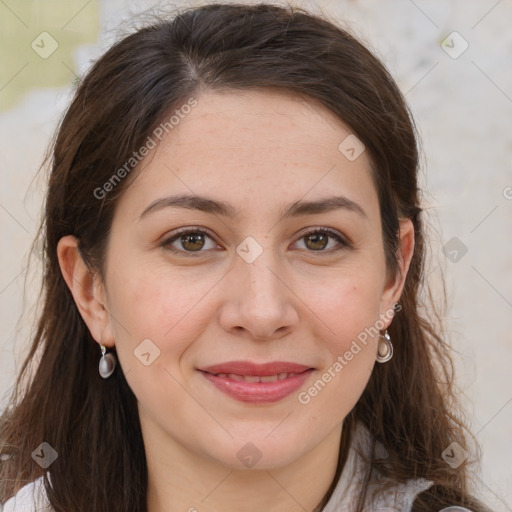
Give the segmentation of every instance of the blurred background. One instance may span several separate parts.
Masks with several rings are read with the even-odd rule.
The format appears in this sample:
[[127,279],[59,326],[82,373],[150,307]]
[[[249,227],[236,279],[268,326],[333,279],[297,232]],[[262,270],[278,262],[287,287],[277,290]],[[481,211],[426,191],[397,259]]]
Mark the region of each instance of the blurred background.
[[[421,185],[431,239],[427,274],[436,295],[441,301],[441,275],[446,279],[448,303],[445,326],[448,339],[456,351],[456,367],[459,396],[467,412],[468,423],[482,449],[481,465],[474,467],[474,491],[497,511],[512,511],[512,483],[510,465],[512,457],[512,43],[512,2],[508,0],[343,0],[291,1],[287,3],[327,16],[359,37],[387,66],[406,97],[418,127],[422,143]],[[41,215],[47,171],[38,171],[48,144],[67,105],[77,78],[117,39],[143,23],[149,13],[203,5],[204,1],[173,2],[104,0],[0,0],[0,383],[0,407],[4,407],[28,347],[33,322],[37,315],[40,274],[39,247],[34,248],[29,268],[29,255]]]

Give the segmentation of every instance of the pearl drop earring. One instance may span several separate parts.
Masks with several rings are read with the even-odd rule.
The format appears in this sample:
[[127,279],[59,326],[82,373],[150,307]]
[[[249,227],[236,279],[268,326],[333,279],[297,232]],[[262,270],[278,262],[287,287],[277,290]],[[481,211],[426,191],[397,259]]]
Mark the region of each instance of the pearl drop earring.
[[106,379],[110,377],[114,371],[117,364],[117,361],[115,357],[112,353],[106,353],[106,347],[100,344],[102,355],[99,362],[99,368],[98,366],[100,376],[104,379]]
[[393,346],[391,342],[391,339],[386,329],[385,334],[380,336],[378,347],[378,352],[376,358],[376,362],[383,363],[388,361],[392,358],[393,354]]

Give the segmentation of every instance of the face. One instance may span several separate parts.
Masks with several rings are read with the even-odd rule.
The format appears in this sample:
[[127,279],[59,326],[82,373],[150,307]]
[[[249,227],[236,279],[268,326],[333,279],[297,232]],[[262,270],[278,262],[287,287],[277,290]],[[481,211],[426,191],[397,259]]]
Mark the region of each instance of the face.
[[[251,441],[263,456],[258,468],[274,468],[296,460],[337,430],[362,393],[375,363],[378,336],[361,336],[371,327],[385,328],[391,321],[390,310],[399,297],[400,283],[386,272],[378,199],[366,151],[354,160],[347,158],[338,146],[352,131],[323,106],[280,92],[250,92],[244,93],[207,93],[197,98],[198,104],[163,138],[117,204],[110,237],[102,291],[109,314],[103,333],[103,344],[116,347],[119,361],[137,399],[144,433],[230,467],[244,468],[239,449]],[[264,364],[278,361],[303,365],[308,371],[277,382],[239,382],[239,378],[207,375],[204,368],[236,361]],[[212,201],[173,203],[169,198],[183,195],[196,196]]]

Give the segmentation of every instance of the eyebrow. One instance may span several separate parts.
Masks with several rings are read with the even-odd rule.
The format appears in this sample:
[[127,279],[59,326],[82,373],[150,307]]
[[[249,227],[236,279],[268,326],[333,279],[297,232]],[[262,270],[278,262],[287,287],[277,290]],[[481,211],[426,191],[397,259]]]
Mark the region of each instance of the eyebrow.
[[[149,214],[170,207],[192,209],[212,214],[221,215],[233,219],[237,218],[240,214],[241,210],[228,203],[196,195],[187,194],[183,195],[177,195],[160,198],[152,202],[141,214],[138,219],[138,222]],[[312,201],[297,201],[291,204],[285,209],[281,209],[281,214],[280,221],[291,217],[324,213],[340,209],[347,210],[358,214],[363,217],[367,218],[367,215],[361,206],[352,200],[344,196],[332,196]]]

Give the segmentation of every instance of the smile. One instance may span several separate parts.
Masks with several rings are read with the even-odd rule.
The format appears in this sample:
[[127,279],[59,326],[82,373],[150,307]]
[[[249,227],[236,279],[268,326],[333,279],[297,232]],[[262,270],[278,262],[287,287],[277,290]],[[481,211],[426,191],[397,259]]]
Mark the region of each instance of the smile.
[[301,387],[314,371],[312,368],[299,373],[281,373],[267,376],[228,374],[224,373],[214,374],[203,371],[201,371],[202,375],[218,390],[236,400],[248,403],[258,404],[276,402],[286,397]]
[[283,380],[298,374],[294,373],[288,373],[284,372],[278,374],[266,376],[250,375],[240,375],[232,373],[228,374],[224,373],[214,374],[218,377],[226,377],[230,379],[238,381],[253,382],[274,382],[278,380]]

